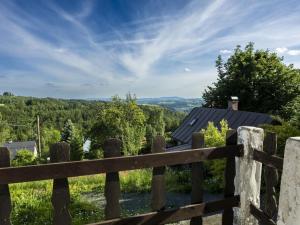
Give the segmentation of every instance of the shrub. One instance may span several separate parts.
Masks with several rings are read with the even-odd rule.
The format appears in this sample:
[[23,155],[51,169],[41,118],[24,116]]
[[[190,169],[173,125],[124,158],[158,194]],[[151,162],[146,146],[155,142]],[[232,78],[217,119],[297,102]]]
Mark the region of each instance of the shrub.
[[22,166],[33,165],[37,163],[37,160],[33,153],[29,150],[23,149],[25,150],[19,150],[16,155],[14,159],[12,161],[12,165],[15,166]]
[[263,128],[265,132],[273,132],[277,134],[277,155],[281,157],[285,156],[284,155],[284,152],[286,141],[289,137],[300,136],[300,129],[299,129],[292,124],[286,122],[282,122],[282,125],[262,125],[261,127]]
[[[213,192],[217,192],[221,191],[224,187],[224,180],[225,160],[223,159],[218,159],[220,160],[205,161],[204,166],[205,164],[205,170],[207,171],[207,175],[208,177],[205,181],[205,188],[210,191]],[[209,122],[207,128],[201,131],[204,133],[205,146],[208,147],[217,147],[224,146],[226,141],[226,134],[229,129],[228,124],[226,120],[222,120],[219,125],[220,129],[220,130],[211,122]]]

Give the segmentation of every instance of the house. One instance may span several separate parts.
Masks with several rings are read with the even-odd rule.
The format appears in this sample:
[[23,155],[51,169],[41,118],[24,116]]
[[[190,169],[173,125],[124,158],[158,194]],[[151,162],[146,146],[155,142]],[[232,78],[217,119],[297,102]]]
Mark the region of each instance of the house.
[[271,116],[267,114],[251,112],[243,111],[238,111],[238,102],[239,102],[237,97],[232,97],[228,102],[228,108],[226,109],[209,108],[199,107],[194,108],[186,117],[181,124],[172,134],[172,138],[177,142],[178,146],[173,147],[169,150],[181,150],[190,148],[192,139],[193,132],[198,132],[202,129],[206,128],[209,122],[213,122],[218,127],[220,120],[225,119],[228,123],[228,124],[231,129],[236,129],[240,126],[258,126],[262,124],[270,124],[274,122]]
[[7,147],[9,149],[11,157],[11,159],[15,158],[16,155],[19,150],[23,150],[25,149],[30,151],[35,155],[33,156],[37,156],[37,146],[35,141],[24,141],[22,142],[10,142],[3,144],[3,147]]

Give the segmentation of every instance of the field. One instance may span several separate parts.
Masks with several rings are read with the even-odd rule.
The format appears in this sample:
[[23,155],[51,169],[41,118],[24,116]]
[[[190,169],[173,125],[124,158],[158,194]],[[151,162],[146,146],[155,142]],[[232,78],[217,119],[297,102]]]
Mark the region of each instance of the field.
[[[46,225],[51,224],[52,210],[51,201],[52,181],[48,180],[47,181],[43,181],[15,184],[10,185],[11,196],[13,204],[12,221],[14,225],[38,225],[42,224]],[[98,221],[104,219],[104,206],[105,202],[103,196],[105,180],[105,175],[93,175],[95,176],[90,176],[75,178],[70,178],[69,182],[71,197],[70,212],[72,216],[74,225],[89,223]],[[149,195],[151,187],[151,170],[135,170],[137,171],[123,172],[120,175],[121,187],[122,193],[128,196],[132,193],[136,193]],[[190,191],[189,178],[189,172],[185,171],[181,172],[175,172],[168,169],[166,174],[167,190],[168,192],[177,193],[186,193]],[[123,216],[146,212],[150,210],[149,205],[141,203],[145,206],[138,209],[131,209],[127,207],[122,210],[122,214]],[[97,199],[102,201],[101,205]]]

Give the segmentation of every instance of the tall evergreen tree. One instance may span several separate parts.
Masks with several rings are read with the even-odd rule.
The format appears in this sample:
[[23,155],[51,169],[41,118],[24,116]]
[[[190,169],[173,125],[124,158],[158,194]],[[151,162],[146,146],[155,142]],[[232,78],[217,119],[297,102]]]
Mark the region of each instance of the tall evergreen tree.
[[70,119],[68,119],[65,124],[61,135],[61,140],[70,144],[70,156],[71,160],[81,160],[83,157],[83,138],[81,134],[77,128],[74,125]]
[[73,139],[75,128],[71,120],[69,119],[65,122],[61,135],[61,141],[62,141],[66,142],[70,144],[72,139]]

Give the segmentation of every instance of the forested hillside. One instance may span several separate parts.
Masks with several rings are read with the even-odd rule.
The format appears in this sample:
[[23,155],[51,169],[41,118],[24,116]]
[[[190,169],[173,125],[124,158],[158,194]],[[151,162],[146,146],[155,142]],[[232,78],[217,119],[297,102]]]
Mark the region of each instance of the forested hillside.
[[[121,121],[125,123],[130,123],[127,118],[122,118],[115,115],[111,120],[104,118],[103,112],[113,111],[119,115],[125,115],[123,112],[132,110],[132,106],[138,110],[142,119],[139,125],[141,132],[141,142],[145,144],[136,146],[142,148],[147,147],[147,140],[154,134],[163,134],[168,135],[168,133],[176,128],[179,124],[184,115],[183,113],[175,112],[165,108],[157,106],[145,105],[137,105],[136,100],[131,98],[126,100],[122,100],[117,97],[110,102],[87,100],[69,100],[49,98],[39,98],[16,96],[7,93],[0,96],[0,121],[1,125],[0,134],[1,138],[0,143],[8,140],[16,141],[33,140],[37,140],[37,116],[39,116],[40,122],[42,145],[42,150],[48,151],[50,143],[61,139],[61,133],[66,127],[66,123],[69,119],[79,136],[80,142],[100,135],[99,133],[95,133],[97,129],[95,127],[103,118],[107,123],[104,125],[111,127],[107,131],[101,130],[102,137],[109,137],[110,133],[116,131],[121,138],[127,136],[122,133],[131,128],[135,129],[138,127],[124,126],[120,133],[112,128],[118,126],[117,122]],[[122,104],[122,110],[117,106]],[[91,146],[98,146],[96,144]]]

